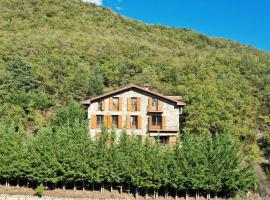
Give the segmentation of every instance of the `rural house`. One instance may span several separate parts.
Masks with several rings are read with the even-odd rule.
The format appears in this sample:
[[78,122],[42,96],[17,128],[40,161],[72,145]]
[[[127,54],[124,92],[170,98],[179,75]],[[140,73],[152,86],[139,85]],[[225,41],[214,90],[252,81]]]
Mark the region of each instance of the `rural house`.
[[88,106],[88,115],[90,132],[93,137],[100,133],[102,125],[103,123],[108,128],[115,128],[117,134],[124,128],[126,129],[128,134],[134,134],[144,136],[156,137],[158,136],[162,142],[175,142],[177,134],[180,129],[180,117],[183,108],[186,104],[182,101],[180,96],[166,96],[162,94],[151,91],[148,86],[140,87],[136,85],[130,85],[120,89],[98,96],[88,99],[82,102],[83,105]]

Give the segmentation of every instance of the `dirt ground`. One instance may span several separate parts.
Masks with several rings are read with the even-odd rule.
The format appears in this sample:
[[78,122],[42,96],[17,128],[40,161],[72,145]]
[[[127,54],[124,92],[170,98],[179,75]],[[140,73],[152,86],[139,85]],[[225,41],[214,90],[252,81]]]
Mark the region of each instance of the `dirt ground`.
[[[100,191],[94,191],[70,190],[55,189],[53,190],[47,190],[44,192],[44,196],[53,197],[74,198],[79,198],[100,199],[128,199],[135,200],[135,196],[132,194],[123,193],[122,196],[116,189],[112,192],[105,190],[105,191],[101,193]],[[23,187],[19,187],[9,186],[11,187],[0,186],[0,194],[13,195],[22,195],[33,196],[35,191],[31,188]],[[251,194],[248,199],[247,197],[243,198],[236,198],[239,200],[270,200],[270,198],[262,198],[255,194]],[[139,195],[138,200],[145,200],[145,196],[140,196]],[[175,200],[175,197],[169,196],[170,197],[165,200]],[[153,197],[149,195],[147,199],[151,200],[155,199]],[[206,200],[206,198],[202,197],[201,197],[197,200]],[[179,197],[178,200],[185,200],[185,198],[183,197]],[[189,197],[188,200],[195,200],[195,198],[193,197]],[[161,196],[160,195],[158,199],[165,199],[165,198]],[[224,199],[218,198],[218,200],[222,200]]]

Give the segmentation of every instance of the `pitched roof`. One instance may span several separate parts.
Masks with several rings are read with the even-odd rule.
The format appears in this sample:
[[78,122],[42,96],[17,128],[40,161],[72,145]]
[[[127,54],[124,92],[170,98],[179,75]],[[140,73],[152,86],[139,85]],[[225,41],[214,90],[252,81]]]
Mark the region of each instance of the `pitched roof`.
[[178,106],[182,106],[186,105],[185,103],[180,100],[182,100],[181,96],[166,96],[160,93],[154,92],[150,90],[144,88],[136,85],[135,84],[131,84],[131,85],[126,86],[119,89],[115,90],[111,92],[105,93],[101,95],[93,97],[92,97],[81,102],[81,104],[85,105],[89,105],[94,102],[106,97],[114,95],[132,89],[136,89],[147,93],[153,95],[167,100],[174,103]]

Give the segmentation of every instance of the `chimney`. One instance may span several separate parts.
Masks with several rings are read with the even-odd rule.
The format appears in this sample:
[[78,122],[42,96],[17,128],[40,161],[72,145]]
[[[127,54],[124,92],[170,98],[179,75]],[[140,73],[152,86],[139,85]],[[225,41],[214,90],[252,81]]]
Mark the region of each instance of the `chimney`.
[[143,86],[145,90],[149,90],[149,86],[150,88],[149,84],[144,84]]

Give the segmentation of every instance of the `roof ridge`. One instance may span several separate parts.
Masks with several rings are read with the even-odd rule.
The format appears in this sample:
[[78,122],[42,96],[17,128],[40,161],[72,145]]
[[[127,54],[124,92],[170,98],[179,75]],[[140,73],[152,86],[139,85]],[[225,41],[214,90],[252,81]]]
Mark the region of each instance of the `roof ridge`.
[[109,92],[87,99],[83,101],[81,101],[81,104],[88,105],[92,102],[90,101],[95,101],[99,99],[122,91],[133,88],[133,87],[143,91],[160,97],[168,100],[172,102],[176,103],[176,105],[186,105],[185,103],[179,100],[176,100],[168,97],[161,93],[155,92],[144,88],[135,84],[130,84],[116,90]]

